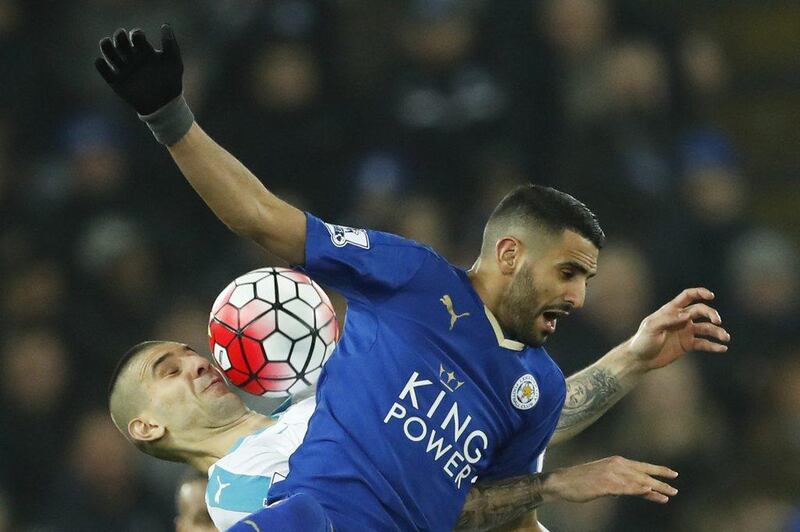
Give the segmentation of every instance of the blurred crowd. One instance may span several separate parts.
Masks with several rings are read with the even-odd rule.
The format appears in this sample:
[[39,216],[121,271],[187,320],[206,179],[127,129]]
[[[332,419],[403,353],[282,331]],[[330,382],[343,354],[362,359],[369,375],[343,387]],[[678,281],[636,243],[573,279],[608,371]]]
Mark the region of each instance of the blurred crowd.
[[717,292],[716,304],[733,339],[727,355],[691,355],[649,377],[634,393],[575,441],[548,452],[546,469],[616,454],[676,468],[680,493],[666,506],[619,497],[583,505],[557,504],[540,510],[541,521],[554,531],[800,531],[800,137],[796,124],[800,111],[800,3],[782,1],[490,0],[137,0],[0,0],[0,284],[0,530],[71,531],[157,531],[174,529],[174,491],[183,470],[137,454],[112,427],[106,408],[106,382],[120,354],[142,339],[176,339],[204,349],[207,313],[214,297],[233,277],[258,266],[280,264],[219,224],[179,174],[167,154],[93,70],[98,40],[119,27],[143,27],[156,42],[160,22],[172,22],[186,63],[185,94],[200,124],[279,195],[333,222],[392,231],[431,245],[454,262],[468,268],[479,248],[482,225],[499,198],[515,184],[532,181],[572,193],[596,212],[609,237],[583,311],[563,322],[547,347],[567,375],[586,365],[634,332],[640,320],[685,287],[703,285]]

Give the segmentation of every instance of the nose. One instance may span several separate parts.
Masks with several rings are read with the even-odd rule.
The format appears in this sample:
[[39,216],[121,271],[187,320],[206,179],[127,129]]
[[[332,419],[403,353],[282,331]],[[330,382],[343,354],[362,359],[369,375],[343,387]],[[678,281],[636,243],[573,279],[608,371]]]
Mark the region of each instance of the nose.
[[565,295],[565,301],[572,306],[572,310],[578,310],[584,306],[586,293],[586,287],[584,283],[575,283],[569,287],[569,289]]
[[191,369],[193,377],[198,377],[202,375],[210,370],[210,363],[204,356],[196,355],[191,357],[192,361],[191,362],[192,366]]

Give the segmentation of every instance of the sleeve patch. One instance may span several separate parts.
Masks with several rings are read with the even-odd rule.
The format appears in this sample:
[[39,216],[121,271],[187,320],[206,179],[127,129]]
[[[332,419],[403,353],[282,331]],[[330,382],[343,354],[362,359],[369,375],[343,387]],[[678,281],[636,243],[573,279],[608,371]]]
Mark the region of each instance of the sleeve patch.
[[359,229],[323,222],[330,234],[333,245],[340,248],[350,244],[365,249],[370,249],[369,235],[365,229]]

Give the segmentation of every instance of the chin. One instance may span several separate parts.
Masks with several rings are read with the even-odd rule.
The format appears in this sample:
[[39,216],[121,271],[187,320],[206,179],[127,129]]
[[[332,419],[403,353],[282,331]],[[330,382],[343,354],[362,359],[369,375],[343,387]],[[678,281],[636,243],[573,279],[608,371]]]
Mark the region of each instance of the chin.
[[542,347],[546,342],[549,336],[547,335],[538,335],[534,336],[529,336],[522,341],[527,345],[536,348]]

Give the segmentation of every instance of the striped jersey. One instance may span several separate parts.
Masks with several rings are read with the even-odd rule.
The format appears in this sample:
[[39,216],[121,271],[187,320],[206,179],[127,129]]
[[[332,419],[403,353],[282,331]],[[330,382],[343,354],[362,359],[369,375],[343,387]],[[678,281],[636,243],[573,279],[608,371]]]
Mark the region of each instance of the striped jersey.
[[218,530],[226,530],[248,515],[264,507],[270,487],[287,476],[289,457],[302,442],[311,415],[315,406],[315,398],[311,397],[293,405],[277,417],[277,423],[240,439],[228,453],[210,467],[208,471],[208,484],[205,497],[209,514]]

